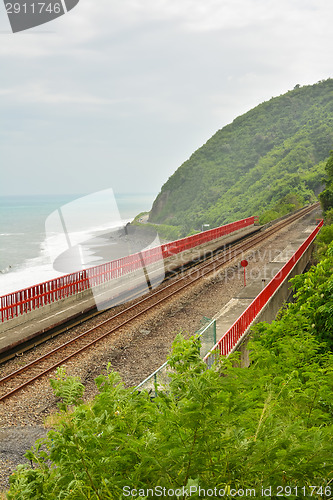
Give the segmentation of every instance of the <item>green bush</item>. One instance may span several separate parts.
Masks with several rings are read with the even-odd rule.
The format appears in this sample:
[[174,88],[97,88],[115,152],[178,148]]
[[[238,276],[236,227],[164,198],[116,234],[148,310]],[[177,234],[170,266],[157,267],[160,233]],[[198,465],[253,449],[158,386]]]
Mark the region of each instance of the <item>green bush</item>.
[[333,223],[333,207],[331,208],[325,212],[324,217],[324,221],[326,225],[332,225]]

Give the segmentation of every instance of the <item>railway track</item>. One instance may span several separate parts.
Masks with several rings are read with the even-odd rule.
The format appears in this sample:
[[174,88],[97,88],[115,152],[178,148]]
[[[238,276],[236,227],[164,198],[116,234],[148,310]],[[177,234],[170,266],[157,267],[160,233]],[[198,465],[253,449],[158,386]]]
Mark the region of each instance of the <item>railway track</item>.
[[0,401],[4,401],[42,377],[47,375],[61,365],[85,351],[108,336],[114,334],[122,328],[127,327],[132,322],[148,313],[156,307],[163,304],[191,286],[197,283],[205,277],[217,272],[224,266],[262,242],[290,224],[317,208],[320,204],[315,204],[302,210],[264,230],[262,233],[254,235],[224,251],[220,251],[206,262],[196,266],[164,286],[160,288],[118,313],[104,320],[51,351],[19,369],[0,379]]

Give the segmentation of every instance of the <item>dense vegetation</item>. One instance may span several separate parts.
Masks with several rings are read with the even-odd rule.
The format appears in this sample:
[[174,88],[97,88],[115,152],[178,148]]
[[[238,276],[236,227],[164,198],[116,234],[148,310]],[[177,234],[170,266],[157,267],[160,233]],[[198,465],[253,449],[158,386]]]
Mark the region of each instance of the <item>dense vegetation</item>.
[[[332,497],[333,465],[333,353],[333,243],[331,243],[319,264],[303,275],[293,279],[297,300],[288,306],[277,322],[257,325],[251,347],[251,365],[248,369],[238,368],[233,357],[224,360],[214,369],[207,370],[198,353],[198,339],[185,340],[177,336],[169,363],[174,371],[168,391],[151,400],[147,393],[139,393],[123,386],[118,375],[110,370],[96,379],[99,395],[89,404],[82,404],[83,387],[77,378],[68,377],[61,368],[52,383],[55,394],[62,398],[60,417],[55,429],[26,455],[32,465],[19,466],[12,478],[8,498],[17,500],[38,499],[135,499],[158,498],[165,487],[165,498],[186,498],[186,490],[192,493],[191,498],[219,498],[211,494],[215,487],[223,497],[234,491],[244,491],[233,496],[262,496],[262,488],[266,491],[266,497],[297,499],[308,498],[327,499]],[[199,486],[206,494],[194,493]]]
[[329,79],[314,85],[301,87],[297,85],[292,91],[261,104],[219,131],[203,146],[194,153],[167,181],[155,201],[150,216],[150,221],[179,227],[183,235],[208,223],[212,227],[244,217],[252,215],[259,215],[263,223],[315,200],[323,185],[324,167],[333,145],[333,80]]
[[155,236],[158,235],[160,242],[169,241],[174,241],[178,239],[182,236],[182,232],[180,227],[162,224],[155,224],[147,222],[143,224],[139,220],[144,216],[148,216],[149,212],[143,212],[138,214],[135,218],[131,223],[132,228],[134,226],[138,231],[148,226],[152,232],[154,232]]
[[320,193],[319,197],[323,210],[327,217],[328,215],[333,216],[333,151],[330,151],[330,156],[326,164],[325,169],[326,176],[325,181],[326,187],[324,191]]

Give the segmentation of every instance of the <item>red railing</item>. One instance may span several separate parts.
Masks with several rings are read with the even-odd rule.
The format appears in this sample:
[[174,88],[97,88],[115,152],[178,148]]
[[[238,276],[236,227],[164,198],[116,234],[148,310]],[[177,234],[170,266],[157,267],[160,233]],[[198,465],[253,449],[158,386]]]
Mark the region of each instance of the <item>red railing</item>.
[[324,222],[321,221],[310,235],[302,244],[290,259],[273,278],[267,285],[251,303],[239,318],[235,322],[216,344],[208,354],[204,358],[208,366],[212,366],[215,359],[215,353],[226,356],[234,349],[252,323],[263,308],[279,287],[284,281],[317,235]]
[[134,254],[99,265],[85,270],[73,273],[5,295],[0,298],[0,317],[2,322],[75,294],[143,268],[143,262],[145,266],[195,247],[254,224],[257,220],[253,216],[245,219],[203,232]]

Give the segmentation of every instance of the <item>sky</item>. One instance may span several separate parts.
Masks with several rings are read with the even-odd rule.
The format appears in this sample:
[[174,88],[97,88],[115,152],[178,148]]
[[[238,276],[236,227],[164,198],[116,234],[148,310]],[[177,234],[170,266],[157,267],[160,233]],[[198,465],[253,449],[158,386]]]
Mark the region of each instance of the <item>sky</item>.
[[218,130],[260,103],[293,89],[296,84],[308,85],[333,76],[333,2],[329,0],[80,0],[77,6],[65,15],[40,27],[12,34],[3,1],[0,5],[0,195],[87,194],[111,187],[117,193],[157,193],[173,172]]

